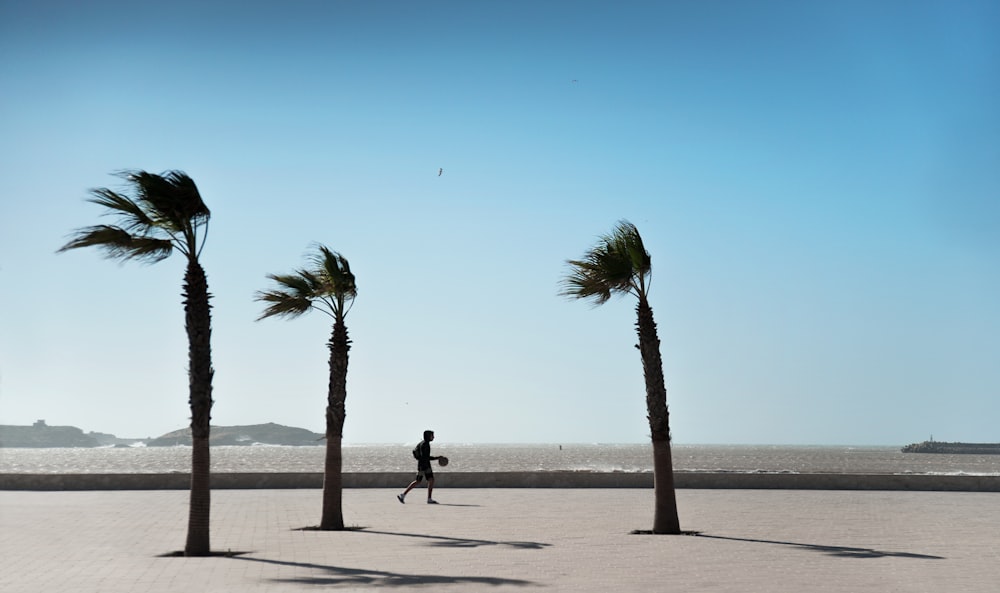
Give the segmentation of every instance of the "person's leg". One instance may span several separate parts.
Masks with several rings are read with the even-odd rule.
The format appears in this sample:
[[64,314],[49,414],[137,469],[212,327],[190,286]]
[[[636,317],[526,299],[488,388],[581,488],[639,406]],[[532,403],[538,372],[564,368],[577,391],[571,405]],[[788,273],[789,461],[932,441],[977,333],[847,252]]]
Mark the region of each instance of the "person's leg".
[[396,496],[399,502],[403,503],[406,496],[410,491],[420,483],[422,479],[422,476],[419,472],[416,477],[407,487],[403,493]]
[[432,477],[428,479],[428,483],[427,487],[428,491],[428,495],[427,497],[429,501],[432,500],[432,494],[434,482],[434,478]]

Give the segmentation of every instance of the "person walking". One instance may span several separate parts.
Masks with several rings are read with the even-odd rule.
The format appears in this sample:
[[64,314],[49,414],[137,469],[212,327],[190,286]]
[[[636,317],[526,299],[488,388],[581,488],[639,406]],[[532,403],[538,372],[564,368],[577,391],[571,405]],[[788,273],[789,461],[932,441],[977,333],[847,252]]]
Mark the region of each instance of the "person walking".
[[431,442],[435,437],[434,432],[430,430],[425,430],[423,434],[423,440],[414,448],[413,452],[414,456],[417,460],[417,471],[415,479],[408,485],[404,492],[397,495],[398,502],[405,504],[405,497],[411,490],[421,483],[425,477],[427,481],[427,504],[438,504],[432,497],[434,482],[434,476],[431,461],[442,459],[442,457],[431,456]]

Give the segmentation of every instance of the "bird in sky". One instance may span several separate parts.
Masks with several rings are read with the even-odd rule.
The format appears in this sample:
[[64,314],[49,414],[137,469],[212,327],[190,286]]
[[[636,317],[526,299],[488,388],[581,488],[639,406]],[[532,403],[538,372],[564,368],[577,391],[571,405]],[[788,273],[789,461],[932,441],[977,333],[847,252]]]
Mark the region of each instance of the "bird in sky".
[[443,172],[443,168],[439,168],[438,175],[439,176],[441,176]]

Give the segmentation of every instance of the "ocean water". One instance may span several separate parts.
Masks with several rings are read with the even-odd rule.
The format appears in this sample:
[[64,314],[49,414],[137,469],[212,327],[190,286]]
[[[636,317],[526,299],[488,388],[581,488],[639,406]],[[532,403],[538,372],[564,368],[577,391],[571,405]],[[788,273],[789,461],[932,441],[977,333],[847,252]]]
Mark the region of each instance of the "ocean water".
[[[674,470],[688,472],[991,475],[1000,475],[1000,455],[950,455],[901,453],[898,447],[692,445],[675,445],[673,449]],[[435,442],[433,454],[449,456],[451,463],[443,472],[546,471],[652,472],[652,447],[646,444],[452,444]],[[0,448],[0,473],[186,473],[190,467],[190,447],[58,448],[40,449]],[[256,446],[221,446],[211,448],[213,471],[221,473],[262,472],[322,472],[325,446],[296,447],[260,445]],[[344,472],[401,472],[414,470],[411,444],[343,445]]]

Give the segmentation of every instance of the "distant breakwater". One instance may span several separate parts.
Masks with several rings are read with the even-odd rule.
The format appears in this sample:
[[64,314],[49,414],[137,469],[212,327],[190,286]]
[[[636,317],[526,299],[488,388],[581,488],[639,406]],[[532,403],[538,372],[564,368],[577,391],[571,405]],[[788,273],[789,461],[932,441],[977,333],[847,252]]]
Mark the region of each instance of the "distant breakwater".
[[[682,489],[774,489],[797,490],[864,490],[1000,492],[1000,475],[876,474],[696,472],[675,472],[675,486]],[[540,471],[536,472],[441,472],[437,486],[451,488],[653,488],[653,473],[610,472]],[[185,473],[162,474],[0,474],[0,490],[61,491],[104,490],[183,490],[190,487],[190,475]],[[211,476],[213,489],[277,489],[322,488],[322,473],[216,473]],[[359,472],[343,474],[344,488],[402,488],[413,477],[411,472]]]
[[919,443],[909,444],[902,448],[902,452],[907,453],[963,454],[988,455],[1000,455],[1000,443],[973,443],[951,442],[925,441]]

